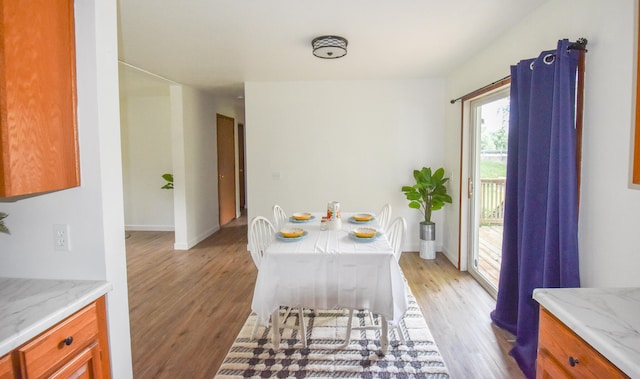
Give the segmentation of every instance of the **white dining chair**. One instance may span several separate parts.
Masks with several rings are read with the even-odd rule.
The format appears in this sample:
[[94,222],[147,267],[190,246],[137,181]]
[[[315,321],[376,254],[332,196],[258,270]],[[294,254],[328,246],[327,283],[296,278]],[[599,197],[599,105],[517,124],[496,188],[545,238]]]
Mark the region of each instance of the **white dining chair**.
[[257,268],[259,269],[262,258],[266,249],[271,243],[275,237],[275,229],[272,223],[266,218],[262,216],[257,216],[250,223],[248,239],[249,239],[249,249],[253,260]]
[[[396,261],[399,261],[402,252],[402,248],[407,227],[406,220],[402,217],[398,217],[390,224],[386,233],[389,242],[393,250]],[[353,326],[353,308],[349,312],[345,341],[342,347],[345,347],[349,345],[352,330],[375,330],[382,329],[380,324],[381,319],[379,316],[375,322],[372,312],[365,310],[368,314],[371,324],[363,326]],[[390,325],[393,327],[388,330],[395,330],[401,343],[406,344],[403,331],[399,321],[397,325]]]
[[404,240],[404,236],[406,235],[407,225],[406,220],[402,217],[397,217],[389,226],[386,232],[387,238],[394,252],[395,258],[399,262],[402,253],[402,249]]
[[388,203],[384,205],[379,213],[376,217],[378,221],[379,228],[384,232],[386,233],[389,226],[389,224],[391,217],[391,210],[392,212],[391,205]]
[[276,230],[281,230],[288,221],[288,218],[286,213],[283,209],[282,207],[277,204],[273,206],[273,211],[274,223]]
[[[251,221],[248,234],[249,244],[249,249],[253,260],[259,271],[260,265],[265,251],[274,239],[276,231],[274,225],[266,218],[262,216],[257,216]],[[291,307],[286,306],[283,308],[284,314],[277,313],[277,317],[279,317],[278,324],[281,328],[289,328],[298,330],[303,347],[307,348],[306,333],[306,327],[302,308],[298,308],[298,326],[285,324],[291,310]],[[254,325],[251,336],[255,340],[258,327],[257,321]],[[281,331],[272,330],[274,334]]]

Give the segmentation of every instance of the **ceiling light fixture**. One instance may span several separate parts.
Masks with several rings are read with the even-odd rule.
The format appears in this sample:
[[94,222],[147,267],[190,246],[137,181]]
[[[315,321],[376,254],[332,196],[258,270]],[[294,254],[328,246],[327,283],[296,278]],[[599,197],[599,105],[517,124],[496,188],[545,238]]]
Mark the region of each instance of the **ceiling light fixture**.
[[342,57],[347,54],[347,46],[348,42],[344,37],[328,35],[315,38],[312,40],[313,54],[314,56],[325,59],[334,59]]

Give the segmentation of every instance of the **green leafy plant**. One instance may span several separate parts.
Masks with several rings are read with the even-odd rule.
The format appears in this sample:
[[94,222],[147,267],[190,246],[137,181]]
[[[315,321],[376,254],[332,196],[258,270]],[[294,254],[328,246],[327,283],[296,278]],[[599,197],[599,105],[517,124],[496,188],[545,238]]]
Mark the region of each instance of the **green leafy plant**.
[[168,173],[162,175],[162,178],[166,180],[168,182],[160,188],[164,189],[173,189],[174,187],[173,179],[173,175]]
[[5,225],[3,220],[7,217],[8,217],[8,214],[1,212],[0,213],[0,233],[3,233],[10,234],[10,233],[9,229]]
[[402,191],[405,195],[409,203],[410,208],[418,209],[424,216],[424,223],[430,224],[432,211],[441,209],[447,203],[452,203],[452,197],[447,194],[447,190],[445,184],[449,178],[444,178],[445,172],[443,168],[439,168],[433,172],[431,168],[424,167],[420,170],[414,170],[413,174],[417,184],[410,186],[403,186]]

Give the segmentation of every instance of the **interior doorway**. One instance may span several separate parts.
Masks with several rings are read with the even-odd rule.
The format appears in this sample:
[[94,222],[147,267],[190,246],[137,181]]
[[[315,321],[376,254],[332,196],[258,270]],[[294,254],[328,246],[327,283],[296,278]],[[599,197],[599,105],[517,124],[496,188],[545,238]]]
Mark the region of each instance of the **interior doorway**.
[[494,298],[497,293],[501,264],[506,172],[508,153],[507,148],[509,117],[509,86],[497,91],[480,96],[470,101],[469,166],[469,180],[470,186],[469,210],[468,263],[469,271]]
[[216,118],[217,132],[217,147],[218,169],[218,191],[219,213],[219,225],[224,225],[236,218],[236,189],[235,166],[235,135],[234,130],[235,126],[235,122],[233,118],[219,114],[218,113]]

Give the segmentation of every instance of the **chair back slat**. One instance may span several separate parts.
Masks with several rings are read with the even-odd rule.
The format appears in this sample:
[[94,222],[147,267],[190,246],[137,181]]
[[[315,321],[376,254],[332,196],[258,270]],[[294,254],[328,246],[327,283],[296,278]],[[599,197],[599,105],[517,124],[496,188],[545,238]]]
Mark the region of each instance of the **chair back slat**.
[[399,261],[402,253],[402,249],[407,227],[406,220],[402,217],[398,217],[390,224],[387,233],[387,237],[393,249],[396,260]]
[[286,213],[281,206],[280,206],[276,204],[273,207],[274,226],[277,230],[281,230],[288,221],[288,218]]
[[391,205],[387,202],[382,208],[380,212],[376,217],[381,230],[386,233],[391,219]]
[[251,221],[249,231],[249,247],[252,258],[257,268],[260,268],[260,263],[266,249],[274,239],[275,233],[275,229],[272,223],[266,218],[262,216],[257,216]]

